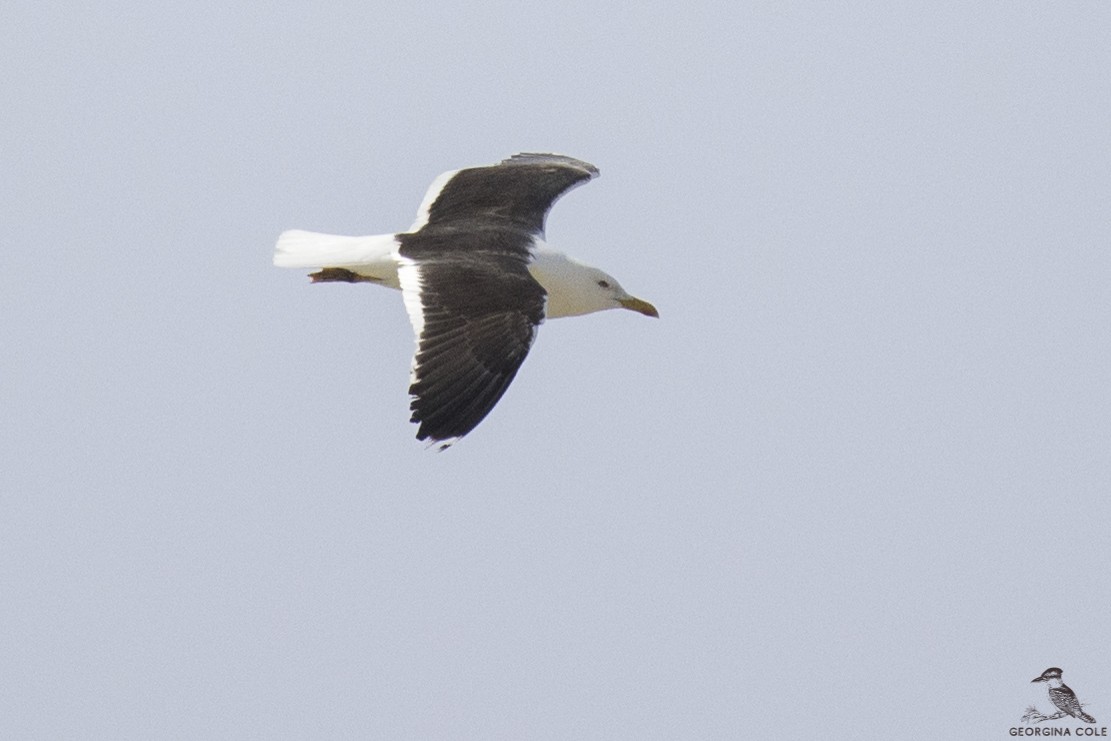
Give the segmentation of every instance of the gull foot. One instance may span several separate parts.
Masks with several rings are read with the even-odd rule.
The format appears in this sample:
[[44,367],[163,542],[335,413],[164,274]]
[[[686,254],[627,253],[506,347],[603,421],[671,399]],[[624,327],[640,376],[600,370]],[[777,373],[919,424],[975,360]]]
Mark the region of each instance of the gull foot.
[[312,282],[347,282],[352,283],[363,282],[380,283],[381,281],[375,278],[358,274],[345,268],[325,268],[317,272],[309,275]]

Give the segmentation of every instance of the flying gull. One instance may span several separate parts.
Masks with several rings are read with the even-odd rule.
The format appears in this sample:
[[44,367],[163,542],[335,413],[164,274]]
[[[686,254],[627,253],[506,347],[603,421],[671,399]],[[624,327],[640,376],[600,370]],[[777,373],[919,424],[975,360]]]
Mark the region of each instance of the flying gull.
[[279,235],[273,263],[279,267],[319,269],[310,275],[312,282],[368,282],[399,289],[418,343],[410,373],[411,421],[419,424],[417,438],[444,448],[476,428],[501,398],[526,357],[540,324],[546,319],[580,315],[620,307],[658,318],[656,307],[627,293],[613,277],[549,247],[544,240],[545,219],[553,203],[564,194],[600,174],[594,165],[562,155],[523,153],[493,165],[449,171],[437,177],[428,189],[413,225],[403,233],[352,237],[293,230]]

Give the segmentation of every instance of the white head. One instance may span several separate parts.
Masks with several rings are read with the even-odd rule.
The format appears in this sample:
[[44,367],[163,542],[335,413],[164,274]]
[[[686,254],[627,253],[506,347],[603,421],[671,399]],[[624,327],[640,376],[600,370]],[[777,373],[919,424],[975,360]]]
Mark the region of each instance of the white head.
[[632,310],[647,316],[658,317],[658,313],[654,306],[627,293],[614,277],[601,270],[581,263],[560,253],[547,250],[538,250],[529,268],[532,275],[548,292],[546,317],[551,318],[582,315],[609,309],[622,308]]

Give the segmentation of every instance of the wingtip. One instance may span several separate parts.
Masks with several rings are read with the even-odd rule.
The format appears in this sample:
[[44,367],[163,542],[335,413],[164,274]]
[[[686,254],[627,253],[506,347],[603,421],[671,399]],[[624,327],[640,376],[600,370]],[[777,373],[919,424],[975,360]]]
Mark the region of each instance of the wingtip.
[[451,447],[461,439],[462,435],[445,438],[437,438],[423,431],[417,431],[416,439],[424,444],[425,450],[434,450],[438,453],[442,453]]
[[596,166],[588,162],[566,155],[556,153],[522,152],[512,155],[509,159],[503,160],[503,164],[536,164],[547,163],[576,168],[586,172],[592,180],[601,174]]

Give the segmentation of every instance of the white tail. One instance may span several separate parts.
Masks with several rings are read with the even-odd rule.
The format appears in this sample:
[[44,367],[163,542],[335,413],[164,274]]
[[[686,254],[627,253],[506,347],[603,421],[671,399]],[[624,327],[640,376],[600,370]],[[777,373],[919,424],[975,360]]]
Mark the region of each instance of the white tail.
[[[275,266],[293,268],[323,268],[327,267],[370,268],[368,272],[372,274],[383,268],[391,268],[397,273],[393,255],[397,245],[394,234],[353,237],[334,235],[297,230],[290,230],[281,234],[276,245],[273,261]],[[365,270],[355,270],[361,274]]]

